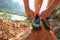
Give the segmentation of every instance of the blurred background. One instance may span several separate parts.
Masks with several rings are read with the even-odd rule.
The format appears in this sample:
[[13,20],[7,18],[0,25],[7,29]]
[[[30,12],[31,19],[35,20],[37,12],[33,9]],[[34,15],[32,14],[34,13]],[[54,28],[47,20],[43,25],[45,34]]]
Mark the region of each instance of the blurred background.
[[[25,15],[25,11],[24,11],[24,4],[23,4],[23,0],[0,0],[0,16],[6,17],[5,18],[9,18],[9,19],[11,18],[16,20],[20,20],[20,18],[23,19],[27,16]],[[23,18],[21,18],[21,16],[23,16]],[[20,16],[20,18],[19,17]],[[1,14],[2,14],[2,15]],[[12,18],[13,17],[13,18]],[[16,17],[17,17],[17,18]],[[16,19],[15,18],[16,18]]]
[[[4,16],[8,18],[12,18],[12,19],[15,19],[16,18],[17,21],[20,18],[16,16],[23,16],[23,20],[26,17],[25,9],[24,9],[24,3],[23,3],[23,0],[0,0],[0,16]],[[58,15],[58,14],[60,14],[60,13],[56,13],[59,12],[60,9],[60,3],[56,6],[56,8],[54,9],[51,15],[49,18],[52,18]],[[33,11],[33,5],[31,7]],[[31,2],[31,4],[34,4]],[[12,15],[13,15],[13,18],[12,18]],[[7,17],[8,16],[8,17]],[[14,17],[15,17],[15,18]],[[17,18],[16,17],[17,17]]]
[[[6,18],[6,19],[19,20],[27,23],[31,23],[31,19],[30,19],[26,17],[26,13],[25,14],[24,3],[23,3],[23,0],[0,0],[0,17]],[[53,26],[54,29],[54,32],[57,38],[60,40],[60,3],[57,5],[51,14],[49,18],[49,20],[48,20],[52,27]],[[32,2],[31,4],[33,4]],[[33,5],[32,5],[33,6]],[[33,8],[33,7],[32,7]],[[55,27],[55,28],[54,27]]]

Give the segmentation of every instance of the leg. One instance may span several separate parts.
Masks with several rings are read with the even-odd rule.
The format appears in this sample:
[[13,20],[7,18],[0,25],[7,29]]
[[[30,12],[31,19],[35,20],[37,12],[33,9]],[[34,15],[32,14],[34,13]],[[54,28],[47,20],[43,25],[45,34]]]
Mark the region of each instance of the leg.
[[49,17],[51,13],[54,9],[56,5],[57,5],[59,1],[58,0],[54,0],[52,4],[50,6],[50,2],[52,2],[52,0],[47,1],[49,2],[47,6],[47,9],[46,10],[42,12],[40,16],[45,19],[44,20],[44,21],[44,22],[46,26],[46,28],[50,29],[50,25],[49,25],[48,21],[45,21],[45,20],[48,20],[47,18]]
[[35,17],[35,13],[31,10],[30,10],[29,6],[29,2],[28,1],[30,0],[24,0],[24,5],[26,13],[29,18],[34,18]]
[[43,0],[35,0],[35,13],[38,14],[39,14],[39,12],[41,8]]
[[[50,6],[50,3],[48,3],[46,10],[42,12],[40,16],[43,18],[45,18],[49,17],[51,13],[59,2],[60,0],[54,0],[53,2]],[[50,0],[47,2],[51,1],[52,2],[51,0]]]

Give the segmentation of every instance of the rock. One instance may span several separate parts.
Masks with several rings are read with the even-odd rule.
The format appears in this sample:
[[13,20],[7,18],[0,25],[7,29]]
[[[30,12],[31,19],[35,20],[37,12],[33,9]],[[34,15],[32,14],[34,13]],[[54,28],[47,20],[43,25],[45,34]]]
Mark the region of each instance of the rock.
[[59,25],[58,24],[54,30],[54,33],[58,40],[60,39],[60,24]]
[[[17,40],[15,39],[16,37],[17,39],[18,40],[20,40],[21,37],[21,40],[24,39],[27,34],[28,37],[28,35],[31,31],[31,27],[25,23],[17,20],[12,20],[1,18],[0,19],[0,40],[13,40],[11,39]],[[23,34],[22,35],[22,33],[23,33]],[[25,35],[25,36],[24,37],[24,35]]]

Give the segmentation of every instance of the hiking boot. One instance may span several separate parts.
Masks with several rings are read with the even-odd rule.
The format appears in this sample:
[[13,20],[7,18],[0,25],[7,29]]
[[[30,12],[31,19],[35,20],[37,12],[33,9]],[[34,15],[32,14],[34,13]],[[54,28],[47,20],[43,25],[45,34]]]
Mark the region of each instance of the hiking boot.
[[40,22],[40,18],[37,14],[34,20],[33,18],[32,24],[33,28],[39,30],[41,27]]
[[50,27],[50,25],[47,19],[41,18],[43,19],[41,19],[44,25],[47,30],[51,30]]

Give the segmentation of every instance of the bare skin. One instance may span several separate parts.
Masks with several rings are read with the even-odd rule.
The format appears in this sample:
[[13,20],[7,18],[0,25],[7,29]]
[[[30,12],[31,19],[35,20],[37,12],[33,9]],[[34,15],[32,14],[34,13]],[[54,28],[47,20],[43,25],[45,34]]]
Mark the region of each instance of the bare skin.
[[41,8],[43,0],[35,0],[35,14],[38,14],[39,16],[39,12]]
[[34,13],[31,9],[30,11],[29,5],[29,1],[28,3],[29,0],[24,0],[24,4],[26,13],[28,18],[34,18],[35,16],[35,11]]
[[[30,11],[29,4],[28,0],[24,0],[24,4],[26,13],[29,18],[33,18],[37,15],[34,14],[39,14],[39,12],[41,8],[43,0],[35,0],[35,11],[34,13],[31,9]],[[51,13],[59,2],[60,2],[60,0],[54,0],[54,2],[51,4],[52,1],[53,0],[48,0],[48,3],[47,8],[49,9],[47,9],[41,13],[40,17],[45,18],[49,17]],[[50,4],[52,5],[50,6],[49,7]]]
[[25,11],[27,16],[29,17],[27,18],[33,18],[34,17],[34,13],[31,9],[30,11],[29,4],[28,0],[24,0]]
[[50,3],[53,1],[51,0],[48,1],[47,9],[41,13],[40,17],[45,18],[49,17],[51,13],[60,1],[60,0],[54,0],[52,4],[51,5],[50,7]]
[[29,5],[29,1],[28,3],[29,0],[24,0],[24,4],[26,13],[29,18],[33,18],[37,15],[34,14],[39,14],[40,9],[42,4],[42,0],[35,0],[35,11],[34,13],[31,9],[30,11]]

